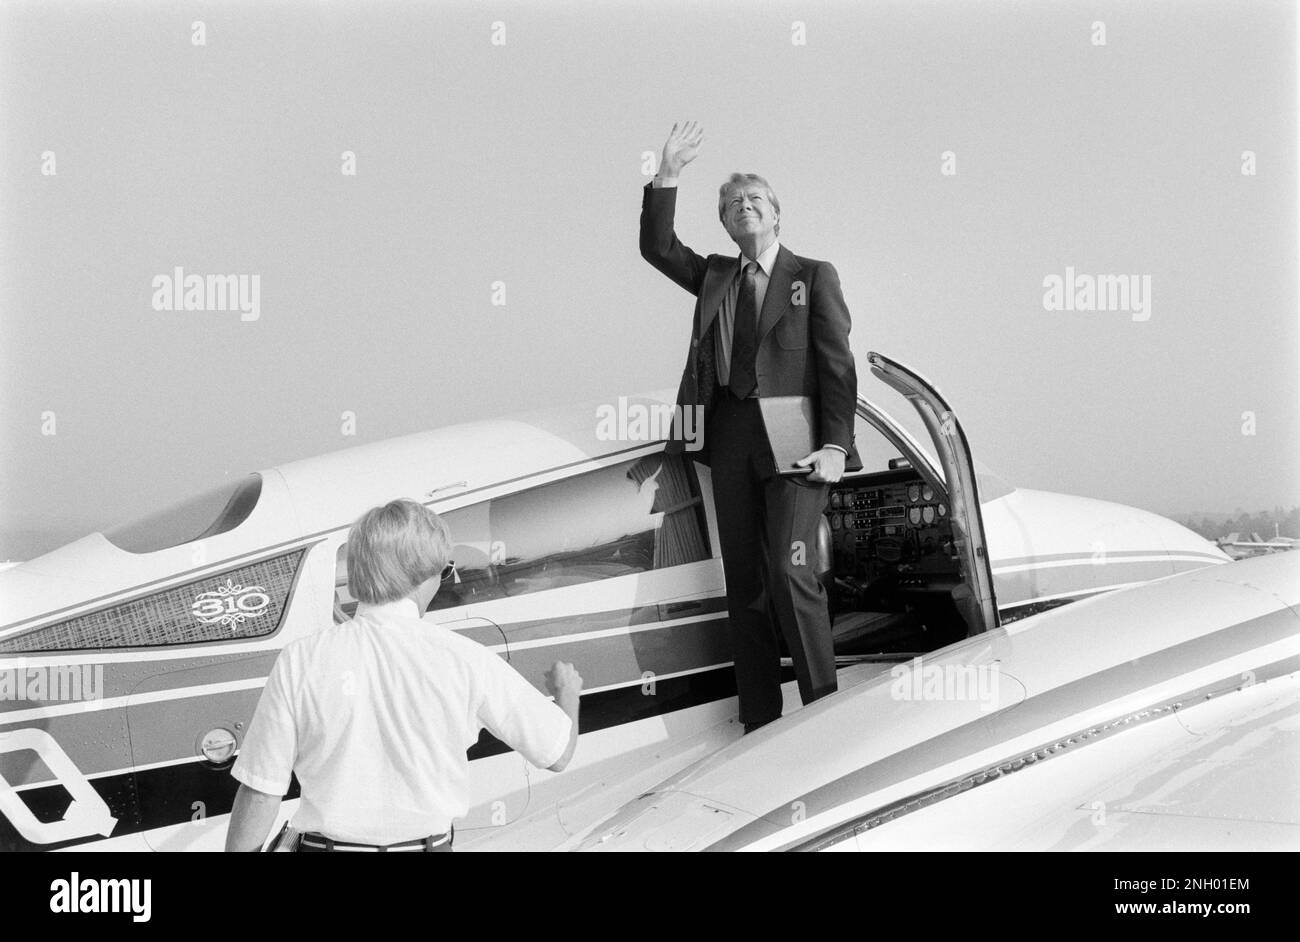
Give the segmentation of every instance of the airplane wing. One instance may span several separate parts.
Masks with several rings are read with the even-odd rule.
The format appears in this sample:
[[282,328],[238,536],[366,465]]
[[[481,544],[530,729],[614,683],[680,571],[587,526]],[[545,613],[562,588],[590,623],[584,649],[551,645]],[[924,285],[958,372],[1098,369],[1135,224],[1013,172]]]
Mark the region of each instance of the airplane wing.
[[873,678],[784,717],[663,782],[571,842],[575,849],[775,850],[969,848],[1037,849],[1132,848],[1225,849],[1300,848],[1300,752],[1293,733],[1300,721],[1300,558],[1286,552],[1203,569],[1089,599],[959,642],[924,659],[884,669]]

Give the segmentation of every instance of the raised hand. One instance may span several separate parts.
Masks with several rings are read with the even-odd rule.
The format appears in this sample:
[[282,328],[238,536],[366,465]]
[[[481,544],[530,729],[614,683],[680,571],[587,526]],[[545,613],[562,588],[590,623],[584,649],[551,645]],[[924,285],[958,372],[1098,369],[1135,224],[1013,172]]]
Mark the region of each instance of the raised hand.
[[664,146],[660,166],[660,174],[667,177],[677,176],[685,166],[696,158],[703,140],[703,129],[694,120],[681,125],[675,123]]

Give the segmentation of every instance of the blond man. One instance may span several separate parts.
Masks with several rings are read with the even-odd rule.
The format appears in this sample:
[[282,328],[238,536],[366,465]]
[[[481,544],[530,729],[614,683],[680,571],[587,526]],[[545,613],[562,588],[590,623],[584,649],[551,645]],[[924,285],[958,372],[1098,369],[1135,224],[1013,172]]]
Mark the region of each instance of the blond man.
[[227,839],[227,851],[259,851],[269,832],[294,773],[301,786],[301,801],[292,823],[302,835],[301,851],[450,851],[454,820],[468,813],[470,800],[467,749],[485,728],[538,767],[560,772],[572,758],[577,742],[581,678],[571,664],[556,662],[545,678],[553,703],[486,647],[421,618],[450,566],[451,539],[444,521],[417,501],[397,500],[367,512],[352,526],[347,549],[349,589],[358,602],[355,618],[286,645],[277,659],[231,774],[240,782]]

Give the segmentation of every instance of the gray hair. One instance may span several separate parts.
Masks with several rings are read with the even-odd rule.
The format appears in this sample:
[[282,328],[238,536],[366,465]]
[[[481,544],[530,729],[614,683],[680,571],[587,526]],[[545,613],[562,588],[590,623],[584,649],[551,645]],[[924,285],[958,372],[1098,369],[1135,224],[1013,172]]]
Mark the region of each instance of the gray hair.
[[771,186],[762,176],[751,173],[738,173],[732,173],[727,181],[722,184],[719,191],[718,212],[720,221],[724,221],[726,202],[731,191],[738,188],[744,188],[752,184],[757,185],[766,190],[769,199],[778,217],[774,230],[775,234],[779,235],[780,224],[779,220],[780,210],[779,200]]
[[347,545],[347,568],[349,592],[360,602],[383,604],[401,599],[426,580],[441,573],[451,554],[451,540],[448,526],[436,513],[414,500],[399,499],[365,512],[352,526]]

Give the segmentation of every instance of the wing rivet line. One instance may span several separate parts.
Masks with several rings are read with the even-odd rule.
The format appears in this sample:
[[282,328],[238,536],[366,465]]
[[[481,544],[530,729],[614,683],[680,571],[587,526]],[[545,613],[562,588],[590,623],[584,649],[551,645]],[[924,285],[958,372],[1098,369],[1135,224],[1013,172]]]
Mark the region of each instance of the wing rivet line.
[[[1184,700],[1170,701],[1126,714],[1107,723],[1078,732],[1071,736],[1028,751],[1011,759],[997,763],[953,781],[918,794],[906,797],[863,817],[790,849],[805,851],[820,850],[880,826],[902,816],[1029,766],[1067,750],[1071,746],[1083,744],[1115,732],[1124,727],[1175,712],[1184,707]],[[1202,696],[1209,701],[1216,693],[1212,690]],[[1237,688],[1233,677],[1234,687],[1224,688],[1221,692]]]

